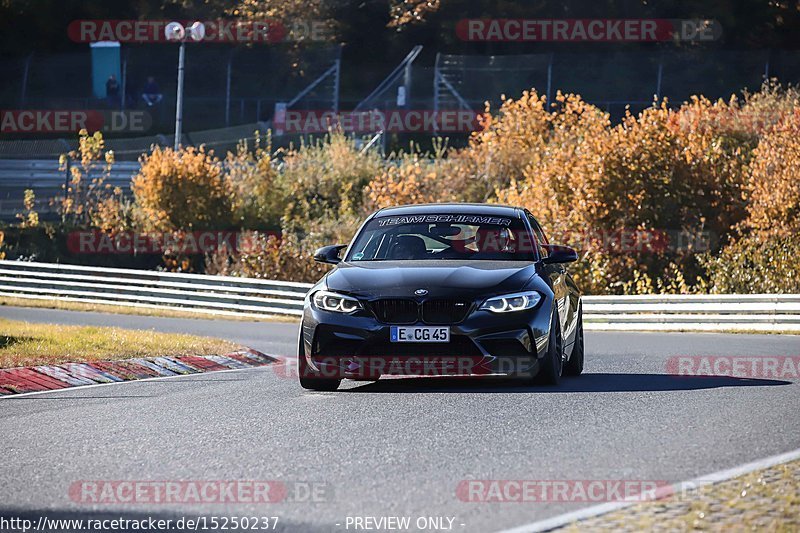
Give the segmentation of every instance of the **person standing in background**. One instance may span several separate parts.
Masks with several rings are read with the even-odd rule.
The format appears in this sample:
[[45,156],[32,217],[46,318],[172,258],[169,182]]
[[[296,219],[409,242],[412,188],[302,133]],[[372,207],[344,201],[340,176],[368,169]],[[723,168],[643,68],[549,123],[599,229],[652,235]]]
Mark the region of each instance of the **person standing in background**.
[[120,86],[114,74],[111,74],[107,80],[105,85],[106,89],[106,100],[109,106],[116,107],[120,105],[119,94]]

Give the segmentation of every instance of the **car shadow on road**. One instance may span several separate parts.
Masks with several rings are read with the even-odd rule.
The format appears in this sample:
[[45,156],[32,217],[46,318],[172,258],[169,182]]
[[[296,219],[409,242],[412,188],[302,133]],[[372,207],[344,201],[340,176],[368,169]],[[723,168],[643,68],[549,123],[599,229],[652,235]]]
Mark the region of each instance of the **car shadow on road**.
[[564,377],[559,386],[541,386],[531,385],[519,380],[495,378],[425,377],[391,378],[340,390],[344,392],[373,393],[396,393],[400,392],[419,393],[547,393],[604,392],[638,392],[685,391],[732,387],[755,387],[788,385],[793,382],[775,379],[745,378],[726,376],[679,376],[668,374],[616,373],[588,373],[577,377]]

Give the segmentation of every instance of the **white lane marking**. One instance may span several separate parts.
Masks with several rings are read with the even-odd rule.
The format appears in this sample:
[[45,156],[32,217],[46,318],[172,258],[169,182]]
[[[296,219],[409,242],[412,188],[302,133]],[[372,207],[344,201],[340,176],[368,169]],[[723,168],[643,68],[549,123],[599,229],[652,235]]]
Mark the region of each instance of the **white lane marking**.
[[[633,502],[610,502],[589,507],[509,529],[503,530],[497,533],[535,533],[544,532],[569,525],[577,521],[595,517],[628,507],[643,502],[641,501]],[[735,478],[755,471],[769,468],[773,466],[800,459],[800,448],[792,451],[758,460],[687,481],[676,483],[675,486],[689,486],[694,489]]]
[[248,371],[259,369],[283,363],[279,362],[247,368],[219,370],[172,376],[163,376],[117,382],[75,386],[58,389],[6,395],[0,396],[0,400],[9,400],[31,396],[38,395],[62,392],[66,392],[91,388],[150,381],[182,378],[189,377],[200,377],[213,374]]

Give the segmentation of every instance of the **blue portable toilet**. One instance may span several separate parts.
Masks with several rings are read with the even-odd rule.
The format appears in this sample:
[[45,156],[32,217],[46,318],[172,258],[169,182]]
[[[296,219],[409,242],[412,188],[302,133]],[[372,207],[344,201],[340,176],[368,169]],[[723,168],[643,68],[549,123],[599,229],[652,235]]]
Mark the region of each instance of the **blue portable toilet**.
[[116,41],[103,41],[90,43],[92,63],[92,84],[93,94],[95,98],[106,98],[106,82],[111,75],[114,75],[121,87],[122,83],[121,79],[120,54],[120,43]]

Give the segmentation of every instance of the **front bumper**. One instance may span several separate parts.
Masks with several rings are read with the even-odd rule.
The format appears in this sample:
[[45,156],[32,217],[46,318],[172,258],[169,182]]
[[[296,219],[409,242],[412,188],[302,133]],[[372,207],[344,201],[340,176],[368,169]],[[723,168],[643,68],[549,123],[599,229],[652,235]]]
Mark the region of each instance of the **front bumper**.
[[[546,354],[549,335],[552,300],[544,298],[535,309],[503,314],[497,314],[486,311],[472,311],[462,322],[450,325],[450,343],[393,343],[389,341],[391,324],[381,322],[367,310],[351,315],[319,310],[309,303],[305,306],[300,335],[303,346],[299,356],[305,358],[305,367],[316,375],[333,378],[374,379],[382,375],[495,375],[529,377],[538,373],[540,359]],[[427,326],[431,324],[418,322],[407,326]]]

